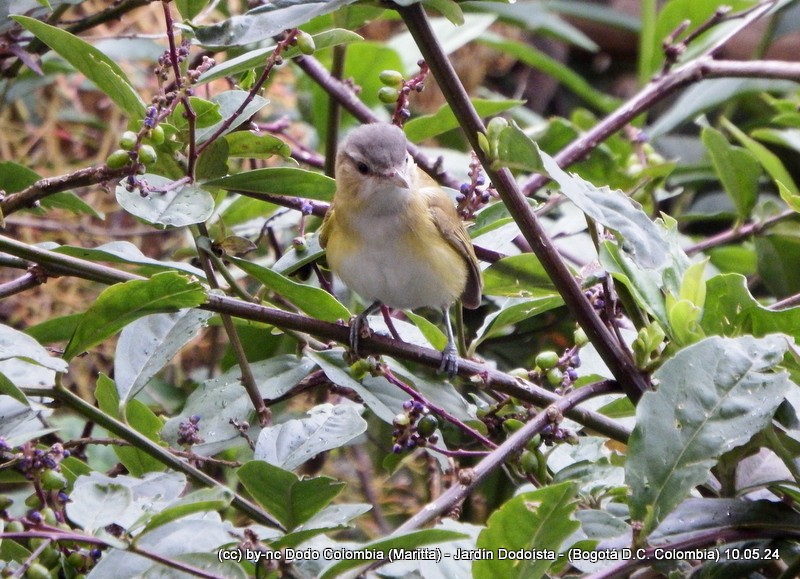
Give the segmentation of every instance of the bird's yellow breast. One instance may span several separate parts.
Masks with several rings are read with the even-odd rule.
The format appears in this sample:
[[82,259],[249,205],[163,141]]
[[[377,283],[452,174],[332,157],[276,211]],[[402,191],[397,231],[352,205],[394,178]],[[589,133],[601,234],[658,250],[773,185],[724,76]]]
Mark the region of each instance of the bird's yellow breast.
[[442,236],[428,210],[425,195],[418,193],[407,197],[395,210],[385,213],[356,209],[345,212],[335,209],[326,226],[326,246],[329,265],[345,284],[366,300],[382,302],[392,308],[411,309],[424,306],[441,307],[454,303],[464,289],[467,277],[467,266],[463,258]]

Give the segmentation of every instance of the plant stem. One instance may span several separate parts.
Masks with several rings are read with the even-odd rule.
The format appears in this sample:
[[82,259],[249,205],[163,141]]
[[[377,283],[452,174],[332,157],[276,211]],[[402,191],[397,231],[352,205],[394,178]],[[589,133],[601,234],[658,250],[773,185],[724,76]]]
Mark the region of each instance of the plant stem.
[[[217,481],[202,471],[173,455],[166,449],[127,425],[109,416],[98,409],[64,387],[58,386],[51,388],[22,388],[25,393],[30,396],[50,397],[65,404],[72,409],[127,442],[132,446],[151,456],[163,464],[177,471],[185,474],[195,482],[204,486],[221,488],[229,491],[227,486]],[[282,525],[259,507],[236,493],[232,501],[233,506],[256,521],[273,528],[283,529]]]

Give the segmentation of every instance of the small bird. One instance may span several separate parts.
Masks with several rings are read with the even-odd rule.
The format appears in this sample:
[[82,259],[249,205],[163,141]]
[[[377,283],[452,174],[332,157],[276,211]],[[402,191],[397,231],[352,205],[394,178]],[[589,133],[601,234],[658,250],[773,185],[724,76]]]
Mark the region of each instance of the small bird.
[[433,179],[419,169],[407,151],[405,135],[399,127],[386,123],[374,123],[362,126],[352,131],[340,146],[335,165],[337,187],[333,201],[321,227],[320,244],[327,252],[328,264],[349,288],[372,303],[350,323],[350,347],[357,355],[359,338],[369,316],[383,304],[395,309],[441,308],[444,317],[448,342],[443,352],[440,370],[454,376],[458,369],[458,359],[449,313],[449,306],[459,299],[466,308],[475,309],[480,305],[482,285],[481,271],[468,234],[450,198]]

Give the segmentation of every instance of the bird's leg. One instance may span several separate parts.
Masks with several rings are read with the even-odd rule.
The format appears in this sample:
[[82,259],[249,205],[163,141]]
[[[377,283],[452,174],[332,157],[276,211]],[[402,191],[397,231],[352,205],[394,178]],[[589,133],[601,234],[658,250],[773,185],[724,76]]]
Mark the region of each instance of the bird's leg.
[[450,318],[449,307],[443,307],[442,311],[444,318],[447,340],[447,344],[442,352],[442,360],[439,368],[439,372],[446,372],[450,378],[456,375],[458,370],[458,352],[456,347]]
[[350,347],[354,354],[358,357],[359,355],[358,349],[359,341],[362,336],[362,331],[370,332],[367,320],[368,316],[376,311],[381,305],[381,301],[375,301],[357,316],[351,319],[350,324],[349,339]]

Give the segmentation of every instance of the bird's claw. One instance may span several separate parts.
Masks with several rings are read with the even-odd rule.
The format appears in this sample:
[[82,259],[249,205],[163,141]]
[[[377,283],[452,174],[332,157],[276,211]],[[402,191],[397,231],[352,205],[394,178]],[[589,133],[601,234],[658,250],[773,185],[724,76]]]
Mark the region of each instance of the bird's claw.
[[442,373],[446,372],[449,378],[452,378],[458,373],[459,359],[457,350],[454,343],[448,343],[442,352],[442,360],[438,372]]

